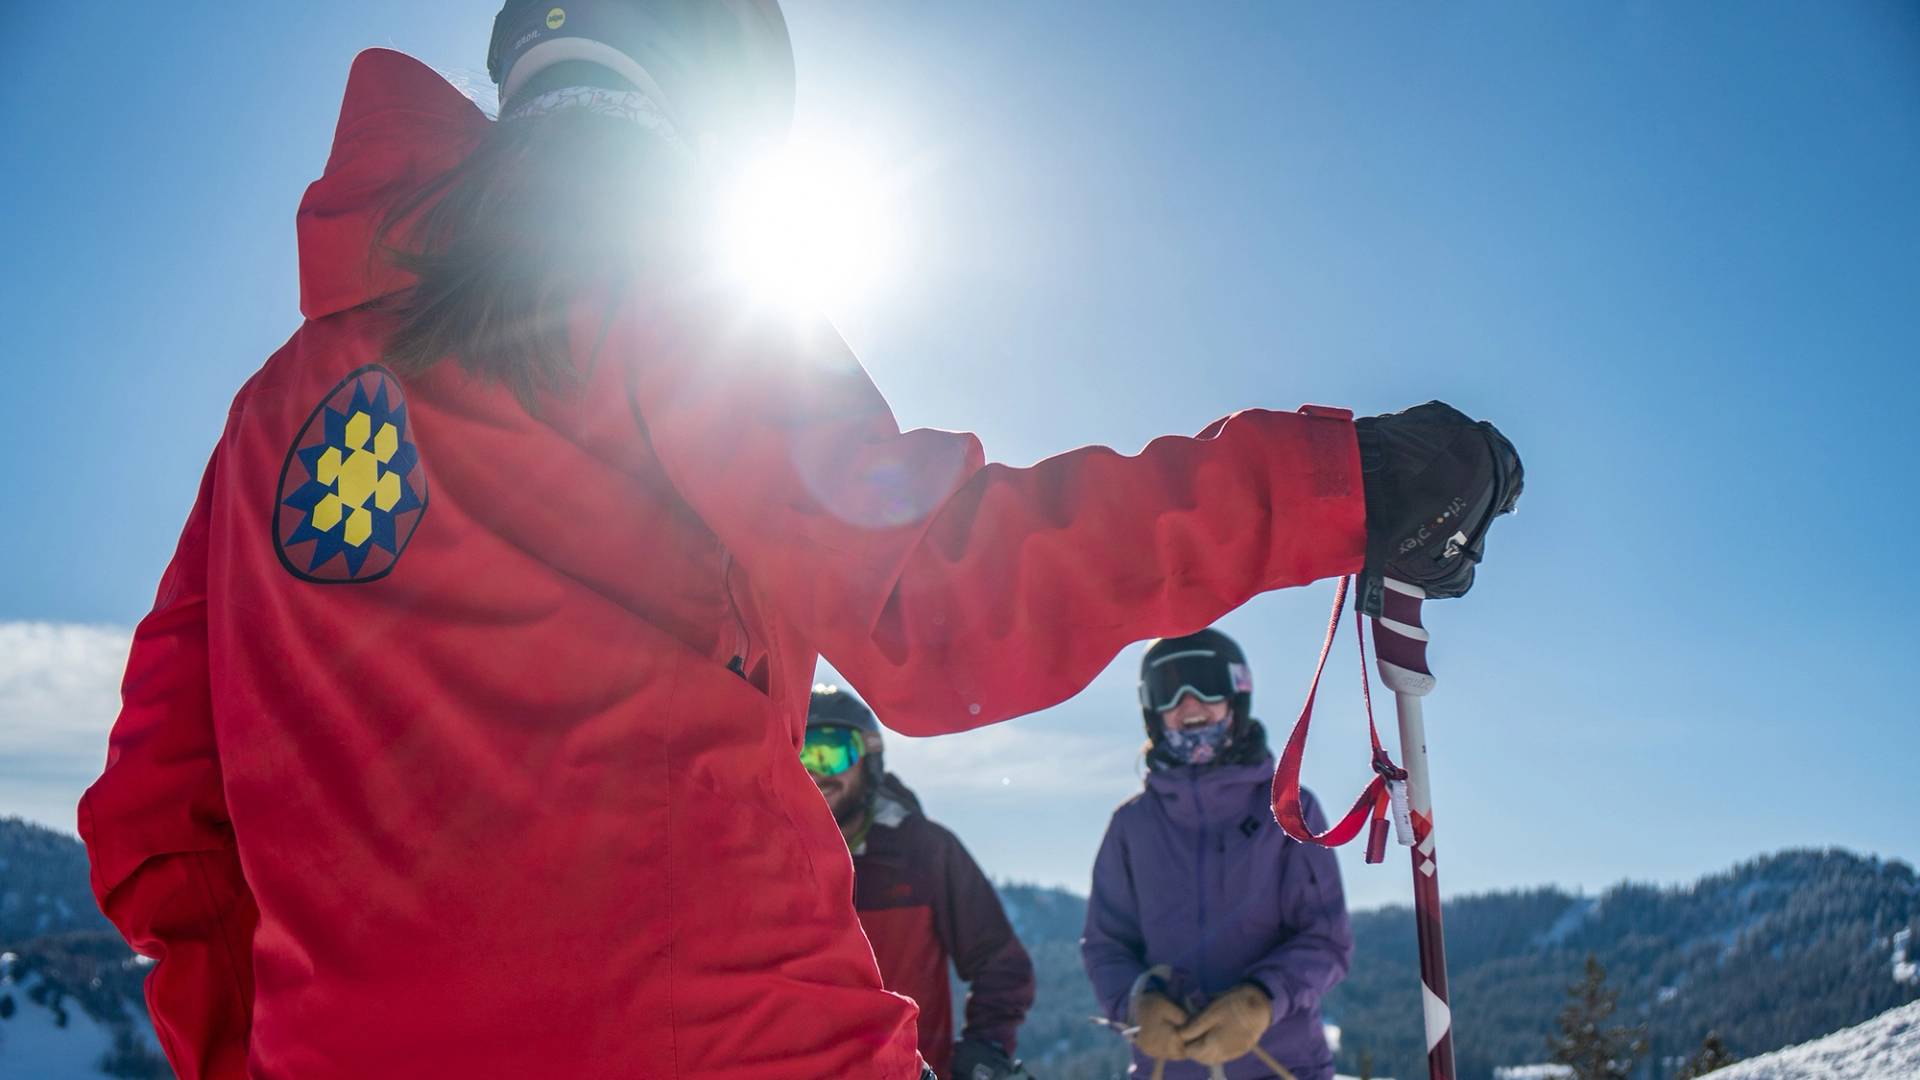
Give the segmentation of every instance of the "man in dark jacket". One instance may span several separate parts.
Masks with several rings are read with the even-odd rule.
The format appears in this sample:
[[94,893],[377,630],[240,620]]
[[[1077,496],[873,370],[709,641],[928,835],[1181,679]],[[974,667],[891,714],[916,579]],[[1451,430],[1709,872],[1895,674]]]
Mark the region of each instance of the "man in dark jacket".
[[[1252,680],[1245,656],[1228,636],[1212,629],[1152,644],[1143,661],[1140,696],[1149,741],[1145,790],[1116,809],[1096,860],[1082,945],[1084,963],[1101,1007],[1112,1021],[1136,1028],[1134,1074],[1186,1080],[1223,1075],[1230,1080],[1264,1080],[1290,1074],[1300,1080],[1332,1080],[1334,1068],[1319,1009],[1320,1000],[1348,971],[1353,945],[1338,869],[1332,851],[1292,841],[1275,823],[1269,801],[1274,762],[1259,723],[1250,716]],[[1303,792],[1304,815],[1317,832],[1327,827],[1317,804]]]
[[[855,906],[888,989],[912,998],[919,1006],[919,1049],[940,1077],[955,1080],[1000,1080],[1024,1075],[1012,1058],[1018,1028],[1035,998],[1033,964],[1012,929],[991,883],[954,835],[925,816],[914,794],[884,768],[881,730],[871,710],[839,687],[821,686],[813,692],[802,759],[832,809],[854,858]],[[957,1043],[953,1041],[948,961],[968,985],[965,1026]]]

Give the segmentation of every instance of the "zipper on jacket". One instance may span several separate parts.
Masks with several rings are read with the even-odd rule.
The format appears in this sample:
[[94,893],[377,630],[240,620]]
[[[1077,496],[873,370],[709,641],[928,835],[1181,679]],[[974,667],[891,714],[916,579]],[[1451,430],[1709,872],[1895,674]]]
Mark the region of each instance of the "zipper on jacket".
[[1192,789],[1197,820],[1198,840],[1196,847],[1196,908],[1200,932],[1196,958],[1196,974],[1203,982],[1207,979],[1205,953],[1207,939],[1206,926],[1206,875],[1207,821],[1198,777],[1190,775],[1189,779]]
[[746,676],[746,659],[751,650],[751,640],[742,614],[731,590],[731,571],[733,563],[731,552],[722,546],[722,589],[737,630],[736,650],[726,665],[727,669],[744,680]]

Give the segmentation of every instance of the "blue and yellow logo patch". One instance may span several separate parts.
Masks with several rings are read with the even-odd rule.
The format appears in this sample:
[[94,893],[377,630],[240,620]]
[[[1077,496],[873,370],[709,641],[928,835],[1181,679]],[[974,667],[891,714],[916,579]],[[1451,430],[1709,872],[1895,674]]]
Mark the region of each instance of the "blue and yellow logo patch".
[[310,414],[284,461],[276,499],[274,537],[281,563],[295,578],[318,583],[368,582],[390,573],[423,517],[427,504],[427,483],[420,456],[409,426],[407,408],[397,377],[379,365],[367,365],[347,375]]

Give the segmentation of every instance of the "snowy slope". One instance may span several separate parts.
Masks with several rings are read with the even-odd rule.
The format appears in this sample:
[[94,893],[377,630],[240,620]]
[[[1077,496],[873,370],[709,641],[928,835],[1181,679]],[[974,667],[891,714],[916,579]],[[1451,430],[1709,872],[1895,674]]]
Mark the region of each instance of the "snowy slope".
[[64,1010],[65,1025],[61,1027],[55,1011],[32,1002],[28,996],[39,977],[29,975],[24,983],[15,983],[10,977],[0,977],[0,994],[11,994],[16,1005],[11,1016],[0,1023],[0,1076],[52,1080],[97,1080],[104,1074],[97,1068],[114,1043],[114,1031],[88,1016],[77,1004],[69,1002]]
[[103,984],[95,977],[87,992],[93,1011],[62,982],[53,980],[15,952],[0,952],[0,1078],[11,1080],[93,1080],[106,1075],[135,1078],[171,1076],[140,1005],[120,1002],[121,1013],[101,1012]]
[[1920,1001],[1891,1010],[1862,1024],[1807,1042],[1762,1055],[1710,1073],[1712,1080],[1912,1080],[1920,1075]]

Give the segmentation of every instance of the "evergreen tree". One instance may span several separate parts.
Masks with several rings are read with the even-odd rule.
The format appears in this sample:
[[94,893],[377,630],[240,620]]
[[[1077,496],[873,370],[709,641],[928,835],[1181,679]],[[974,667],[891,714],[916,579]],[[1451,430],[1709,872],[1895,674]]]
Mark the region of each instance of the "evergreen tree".
[[1738,1059],[1728,1052],[1717,1032],[1708,1032],[1699,1049],[1686,1061],[1675,1075],[1675,1080],[1695,1080],[1719,1069],[1735,1063]]
[[1586,958],[1584,978],[1568,987],[1569,1002],[1558,1015],[1559,1035],[1548,1040],[1552,1060],[1572,1068],[1575,1080],[1629,1080],[1635,1064],[1646,1048],[1641,1033],[1636,1029],[1607,1023],[1617,1007],[1618,992],[1605,984],[1605,969],[1592,953]]
[[112,1046],[97,1063],[98,1071],[107,1076],[129,1080],[160,1080],[173,1074],[167,1062],[163,1057],[149,1049],[133,1032],[131,1028],[123,1025],[115,1030]]

